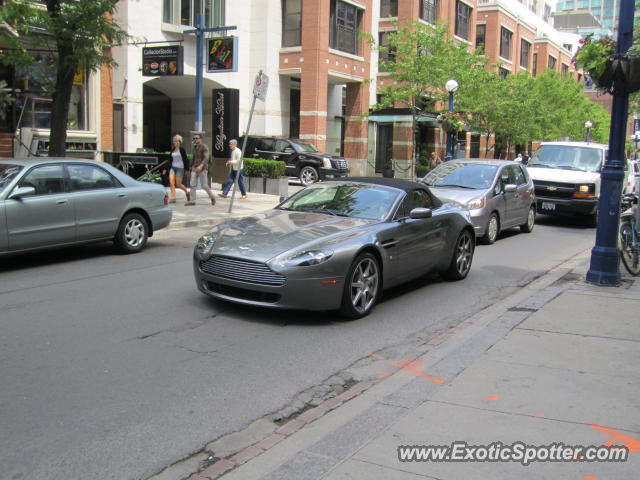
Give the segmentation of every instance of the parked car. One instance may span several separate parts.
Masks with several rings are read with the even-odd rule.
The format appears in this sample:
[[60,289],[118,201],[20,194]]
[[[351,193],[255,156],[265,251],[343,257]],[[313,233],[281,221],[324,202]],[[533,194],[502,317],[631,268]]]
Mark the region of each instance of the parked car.
[[[250,135],[247,139],[247,143],[245,148],[244,157],[249,157],[276,160],[280,160],[286,162],[286,174],[291,177],[297,177],[304,186],[306,186],[327,178],[337,178],[347,176],[349,171],[347,162],[344,158],[329,155],[321,152],[312,144],[302,140],[279,137],[258,136]],[[241,147],[244,142],[244,136],[238,140]]]
[[623,189],[624,194],[636,193],[636,194],[640,193],[640,165],[637,159],[627,160],[627,168],[625,174]]
[[170,223],[172,214],[165,189],[160,185],[136,181],[108,164],[87,160],[39,157],[28,159],[12,159],[0,161],[0,254],[15,253],[96,241],[113,240],[124,253],[139,252],[146,244],[147,240],[155,231],[165,227]]
[[432,192],[442,200],[459,202],[469,209],[476,234],[483,243],[490,244],[495,242],[501,230],[519,225],[522,232],[529,233],[534,229],[536,208],[535,203],[534,186],[525,166],[517,162],[498,160],[468,159],[470,160],[454,160],[443,163],[427,174],[422,181],[429,186]]
[[590,142],[543,142],[533,154],[527,165],[528,170],[534,182],[538,212],[543,214],[556,215],[579,215],[586,216],[591,224],[595,227],[597,216],[597,207],[601,181],[600,173],[608,154],[608,145]]
[[216,226],[198,240],[194,250],[193,265],[198,290],[215,298],[255,306],[311,310],[340,310],[341,314],[350,318],[363,317],[371,311],[383,290],[437,270],[448,280],[462,280],[469,272],[474,252],[475,236],[468,211],[451,204],[444,204],[423,184],[399,179],[354,178],[315,184],[299,191],[272,210]]

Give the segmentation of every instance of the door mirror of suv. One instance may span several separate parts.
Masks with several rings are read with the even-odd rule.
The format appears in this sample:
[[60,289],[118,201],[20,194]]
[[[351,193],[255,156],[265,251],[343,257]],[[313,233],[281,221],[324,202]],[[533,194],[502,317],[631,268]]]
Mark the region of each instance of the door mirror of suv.
[[514,192],[517,190],[517,185],[513,184],[506,184],[504,188],[505,193],[509,193]]
[[283,152],[287,154],[289,154],[294,153],[294,149],[290,147],[286,147],[288,148],[285,148]]
[[35,195],[36,191],[34,187],[32,186],[22,186],[14,189],[12,193],[10,194],[8,198],[10,199],[14,199],[18,200],[22,198],[22,197]]

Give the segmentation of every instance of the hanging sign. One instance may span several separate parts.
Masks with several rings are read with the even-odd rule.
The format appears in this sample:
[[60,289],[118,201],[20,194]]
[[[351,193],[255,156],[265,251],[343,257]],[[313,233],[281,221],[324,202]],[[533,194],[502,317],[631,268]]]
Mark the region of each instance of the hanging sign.
[[143,48],[143,53],[142,68],[143,76],[176,76],[183,75],[183,46],[167,45],[168,46],[148,47]]
[[237,72],[237,58],[238,44],[237,37],[233,37],[214,38],[208,40],[207,61],[207,72]]

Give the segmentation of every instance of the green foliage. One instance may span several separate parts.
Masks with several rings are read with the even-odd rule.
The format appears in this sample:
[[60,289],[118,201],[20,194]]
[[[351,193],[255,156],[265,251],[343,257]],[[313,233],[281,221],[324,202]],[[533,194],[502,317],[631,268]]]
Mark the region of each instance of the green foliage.
[[136,179],[139,181],[153,183],[162,183],[162,181],[161,174],[157,171],[156,171],[149,170],[145,173]]
[[7,88],[7,84],[4,80],[0,80],[0,120],[4,120],[6,116],[6,109],[13,103],[15,99],[11,97],[11,89]]
[[243,158],[243,168],[245,176],[250,177],[258,177],[276,179],[284,176],[286,165],[284,162],[277,160],[269,160],[249,158]]
[[429,171],[429,167],[421,164],[417,164],[415,168],[416,176],[416,177],[421,178],[425,176]]
[[595,81],[603,75],[607,67],[607,62],[611,60],[616,50],[616,41],[611,37],[606,37],[599,39],[594,39],[592,33],[581,40],[581,46],[575,54],[574,59],[576,66],[588,72],[591,77]]
[[437,119],[440,123],[443,129],[447,132],[459,132],[463,130],[465,122],[465,120],[462,114],[454,112],[447,112],[442,113],[438,115]]

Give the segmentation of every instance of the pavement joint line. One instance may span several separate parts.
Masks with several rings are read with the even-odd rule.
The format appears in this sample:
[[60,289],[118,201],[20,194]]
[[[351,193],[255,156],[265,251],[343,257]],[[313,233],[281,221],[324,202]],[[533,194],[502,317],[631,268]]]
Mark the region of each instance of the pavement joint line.
[[[546,365],[532,364],[524,363],[511,360],[507,361],[507,360],[492,359],[489,361],[497,363],[527,367],[533,367],[543,369],[558,371],[568,372],[585,373],[593,375],[602,375],[602,373],[590,371],[572,369]],[[624,378],[629,378],[629,375],[623,375],[608,373],[607,377]]]
[[439,477],[435,477],[430,475],[424,475],[414,472],[408,470],[404,470],[399,468],[393,468],[387,465],[383,465],[370,461],[358,458],[350,458],[351,461],[365,464],[372,465],[388,470],[396,471],[412,475],[418,478],[422,478],[430,480],[446,480]]
[[517,329],[523,331],[538,332],[554,334],[563,335],[567,335],[580,337],[587,338],[597,338],[611,340],[624,341],[636,343],[640,343],[640,340],[618,337],[613,337],[600,335],[584,334],[569,332],[558,331],[539,329],[530,328],[522,327],[514,327]]

